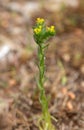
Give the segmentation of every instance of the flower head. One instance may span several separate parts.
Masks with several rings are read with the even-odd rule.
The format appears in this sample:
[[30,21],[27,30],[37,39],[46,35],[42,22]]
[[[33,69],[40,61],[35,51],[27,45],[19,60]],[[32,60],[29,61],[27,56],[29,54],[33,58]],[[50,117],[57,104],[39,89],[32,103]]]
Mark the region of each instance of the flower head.
[[34,38],[37,44],[39,44],[44,43],[49,37],[50,39],[50,37],[55,35],[55,27],[53,26],[47,27],[43,18],[37,18],[36,23],[36,24],[33,29],[34,34]]
[[34,30],[35,34],[39,34],[41,31],[41,29],[39,28],[35,28]]
[[42,29],[42,26],[41,25],[39,26],[34,29],[34,33],[37,35],[41,33]]
[[44,19],[42,18],[37,18],[36,23],[39,24],[43,24],[44,23]]
[[55,27],[53,26],[49,27],[47,27],[47,31],[51,33],[55,33]]

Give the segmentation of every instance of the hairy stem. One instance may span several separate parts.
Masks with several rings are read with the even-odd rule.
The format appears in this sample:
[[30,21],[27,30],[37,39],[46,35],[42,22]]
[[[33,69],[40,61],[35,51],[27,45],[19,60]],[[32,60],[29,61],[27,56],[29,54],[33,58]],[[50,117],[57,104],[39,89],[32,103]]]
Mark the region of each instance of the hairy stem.
[[48,102],[47,98],[45,94],[44,84],[45,70],[45,56],[44,55],[45,51],[44,53],[45,47],[44,49],[44,45],[43,43],[40,47],[40,44],[38,50],[39,64],[39,83],[40,97],[40,102],[42,106],[42,109],[44,120],[49,123],[51,122],[51,119],[50,114],[48,110]]

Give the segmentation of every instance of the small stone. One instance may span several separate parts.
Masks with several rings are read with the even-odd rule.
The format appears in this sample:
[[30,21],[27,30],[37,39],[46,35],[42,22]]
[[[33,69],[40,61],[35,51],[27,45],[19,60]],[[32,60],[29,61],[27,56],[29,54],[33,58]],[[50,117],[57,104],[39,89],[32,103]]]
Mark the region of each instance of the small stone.
[[75,94],[72,92],[68,92],[68,96],[72,99],[74,100],[75,98]]
[[71,102],[69,100],[67,103],[67,107],[69,110],[73,110],[73,106]]
[[63,87],[62,92],[64,95],[67,95],[67,90],[68,89],[64,88]]
[[82,80],[81,85],[84,89],[84,81],[83,82]]
[[16,85],[16,80],[14,79],[10,79],[9,82],[9,86],[12,87]]
[[63,57],[64,61],[69,62],[71,57],[70,56],[70,55],[66,53],[66,54],[63,55]]
[[84,63],[80,68],[81,73],[84,74]]

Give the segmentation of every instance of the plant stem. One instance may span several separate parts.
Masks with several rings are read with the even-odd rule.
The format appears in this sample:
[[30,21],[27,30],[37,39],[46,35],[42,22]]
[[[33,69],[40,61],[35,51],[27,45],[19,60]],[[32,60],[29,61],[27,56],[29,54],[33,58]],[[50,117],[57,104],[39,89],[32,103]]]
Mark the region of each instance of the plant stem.
[[48,102],[47,98],[45,94],[44,84],[45,70],[45,59],[44,52],[45,54],[44,49],[45,51],[44,46],[44,44],[40,44],[42,45],[39,45],[38,51],[39,63],[39,83],[40,97],[40,101],[42,108],[43,115],[44,121],[48,123],[49,124],[51,124],[51,118],[50,114],[48,110]]

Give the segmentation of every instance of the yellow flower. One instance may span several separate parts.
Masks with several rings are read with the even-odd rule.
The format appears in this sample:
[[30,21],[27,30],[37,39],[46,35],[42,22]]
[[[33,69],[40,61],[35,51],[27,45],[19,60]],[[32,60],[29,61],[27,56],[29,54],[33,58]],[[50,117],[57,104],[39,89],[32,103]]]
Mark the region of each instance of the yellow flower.
[[53,26],[49,27],[47,27],[47,31],[52,32],[50,33],[55,33],[55,27]]
[[34,30],[35,34],[39,34],[41,32],[41,28],[35,28]]
[[37,34],[41,33],[42,29],[42,26],[41,25],[37,27],[34,29],[35,34]]
[[44,23],[44,19],[42,18],[37,18],[37,22],[36,20],[37,24],[43,24]]

